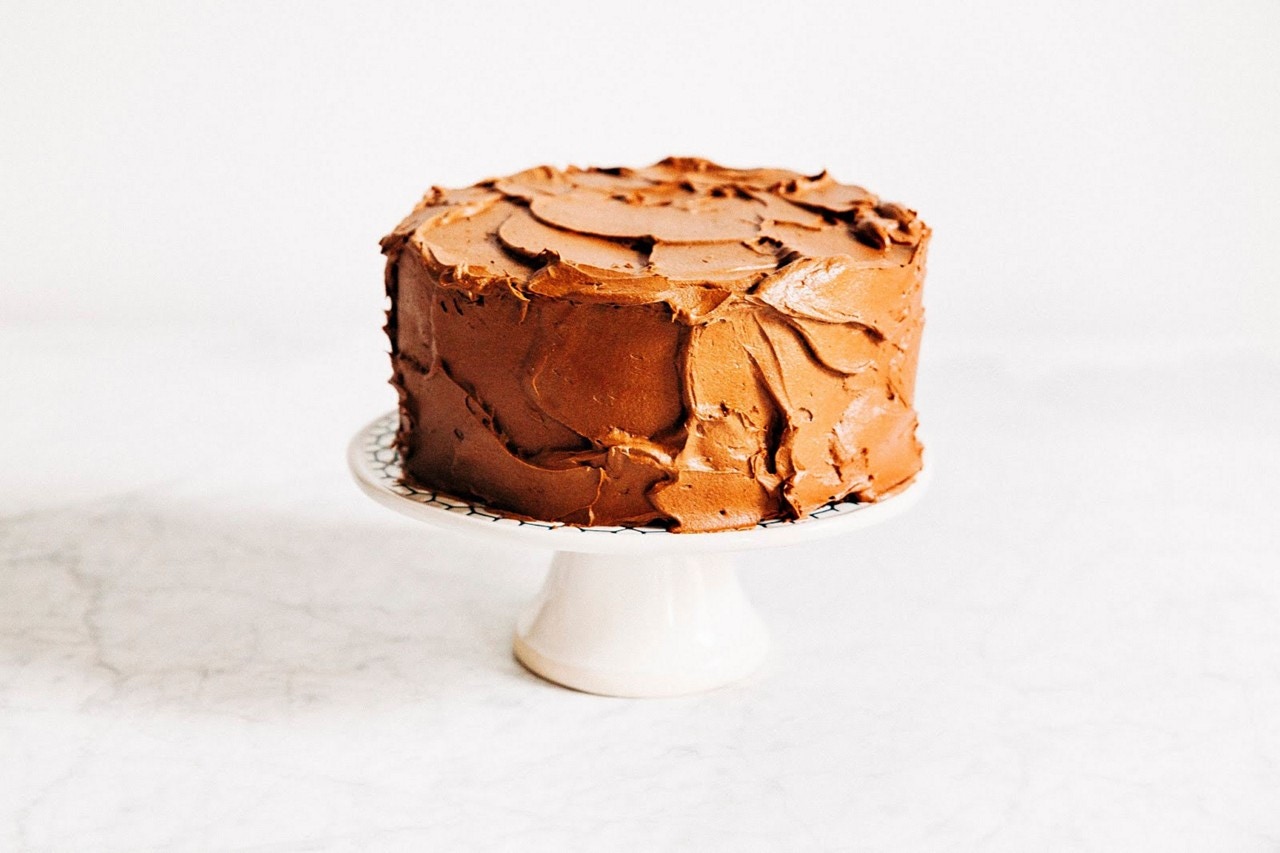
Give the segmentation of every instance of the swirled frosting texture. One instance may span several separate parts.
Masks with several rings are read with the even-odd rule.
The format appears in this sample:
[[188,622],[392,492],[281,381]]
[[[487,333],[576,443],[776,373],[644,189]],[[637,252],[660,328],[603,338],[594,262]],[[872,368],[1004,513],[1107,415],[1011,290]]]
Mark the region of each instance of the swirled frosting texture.
[[665,524],[678,533],[747,528],[763,519],[799,517],[833,499],[873,501],[908,483],[922,466],[912,399],[923,314],[921,295],[929,230],[914,212],[831,178],[774,169],[734,170],[699,159],[673,157],[644,169],[533,169],[459,190],[433,189],[384,240],[393,379],[401,400],[398,442],[408,479],[527,517],[581,524]]

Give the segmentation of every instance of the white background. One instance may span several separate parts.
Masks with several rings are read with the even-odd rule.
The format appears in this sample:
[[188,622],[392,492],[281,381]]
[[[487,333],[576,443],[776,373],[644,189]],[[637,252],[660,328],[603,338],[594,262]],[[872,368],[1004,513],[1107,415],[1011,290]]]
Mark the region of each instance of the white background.
[[917,207],[934,227],[930,344],[936,353],[1013,337],[1147,344],[1273,339],[1280,308],[1271,259],[1280,195],[1280,12],[1273,3],[1131,4],[763,4],[682,2],[636,5],[590,3],[220,4],[6,4],[0,99],[4,196],[0,227],[8,315],[20,318],[250,322],[268,329],[285,310],[299,323],[354,330],[376,301],[377,241],[430,184],[462,185],[536,164],[643,164],[671,154],[701,155],[733,165],[774,164],[833,174]]
[[[1280,9],[1268,2],[1179,4],[529,3],[353,4],[9,3],[0,4],[0,850],[843,849],[1280,850],[1280,452],[1280,283],[1273,250],[1280,224]],[[430,184],[462,185],[536,164],[646,164],[671,153],[831,173],[917,208],[933,228],[920,404],[935,473],[932,491],[911,517],[848,542],[745,556],[745,581],[774,630],[778,651],[765,674],[736,688],[683,700],[623,703],[547,688],[510,661],[507,634],[516,607],[536,588],[542,556],[424,532],[365,503],[342,470],[343,443],[360,424],[393,405],[381,333],[382,263],[376,244]]]

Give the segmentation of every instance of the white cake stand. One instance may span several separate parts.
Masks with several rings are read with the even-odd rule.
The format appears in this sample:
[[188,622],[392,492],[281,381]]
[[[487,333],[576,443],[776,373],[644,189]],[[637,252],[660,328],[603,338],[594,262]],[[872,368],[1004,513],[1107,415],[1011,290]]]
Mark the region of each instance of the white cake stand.
[[398,454],[393,445],[398,419],[394,411],[373,421],[353,437],[348,454],[350,468],[361,489],[379,503],[413,518],[466,535],[497,538],[555,552],[548,575],[540,593],[517,620],[514,654],[528,669],[550,681],[585,692],[626,697],[672,696],[709,690],[743,679],[755,671],[767,655],[769,643],[765,627],[740,586],[730,556],[731,552],[784,546],[851,532],[891,518],[912,506],[923,491],[923,474],[906,490],[875,504],[830,503],[803,520],[763,522],[751,530],[677,535],[658,528],[581,527],[551,522],[521,521],[474,503],[402,484]]

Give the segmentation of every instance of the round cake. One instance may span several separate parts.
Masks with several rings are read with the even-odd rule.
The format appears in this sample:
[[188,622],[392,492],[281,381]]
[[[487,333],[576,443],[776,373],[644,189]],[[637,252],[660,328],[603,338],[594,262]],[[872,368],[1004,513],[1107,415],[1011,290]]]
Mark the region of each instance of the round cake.
[[400,399],[397,443],[406,480],[520,516],[579,525],[660,525],[678,533],[746,528],[768,519],[798,518],[833,500],[875,501],[907,485],[922,467],[913,397],[923,314],[921,298],[929,230],[915,212],[823,174],[808,176],[780,169],[728,169],[700,159],[670,158],[647,168],[535,169],[457,190],[433,189],[383,242],[393,378]]

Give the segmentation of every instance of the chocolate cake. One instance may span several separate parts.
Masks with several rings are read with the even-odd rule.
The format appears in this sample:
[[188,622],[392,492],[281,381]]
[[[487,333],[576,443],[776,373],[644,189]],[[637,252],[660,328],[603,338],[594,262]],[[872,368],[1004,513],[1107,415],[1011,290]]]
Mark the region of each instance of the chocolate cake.
[[433,189],[384,240],[393,382],[400,398],[398,444],[406,480],[523,516],[583,525],[659,524],[681,533],[750,527],[763,519],[800,517],[832,500],[876,501],[909,483],[922,467],[913,394],[923,315],[921,297],[929,230],[913,211],[821,174],[812,177],[777,169],[735,170],[692,158],[670,158],[647,168],[569,169],[542,167],[457,190]]

